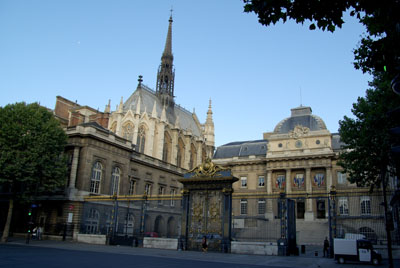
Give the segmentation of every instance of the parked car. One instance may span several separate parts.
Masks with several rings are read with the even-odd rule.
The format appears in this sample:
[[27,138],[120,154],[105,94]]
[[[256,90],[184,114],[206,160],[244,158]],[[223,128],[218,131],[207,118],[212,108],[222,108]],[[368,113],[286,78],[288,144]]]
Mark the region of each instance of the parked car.
[[145,232],[144,235],[144,237],[159,237],[158,233],[156,232]]

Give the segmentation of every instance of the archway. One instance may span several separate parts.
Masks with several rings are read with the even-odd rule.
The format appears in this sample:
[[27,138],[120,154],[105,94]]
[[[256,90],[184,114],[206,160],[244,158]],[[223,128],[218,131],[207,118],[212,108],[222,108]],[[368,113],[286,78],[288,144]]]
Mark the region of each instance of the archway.
[[171,216],[172,217],[169,217],[167,225],[167,237],[173,237],[177,236],[178,232],[177,234],[177,228],[175,218]]
[[164,232],[165,228],[165,223],[163,217],[160,215],[156,217],[155,221],[154,230],[160,237],[165,236],[165,230]]

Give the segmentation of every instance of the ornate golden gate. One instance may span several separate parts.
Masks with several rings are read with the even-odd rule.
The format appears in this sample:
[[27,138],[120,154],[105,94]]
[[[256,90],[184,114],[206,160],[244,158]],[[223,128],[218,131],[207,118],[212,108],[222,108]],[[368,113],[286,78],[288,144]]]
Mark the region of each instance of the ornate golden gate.
[[204,236],[207,238],[208,246],[209,250],[215,251],[230,252],[232,212],[232,183],[239,180],[231,176],[231,171],[219,167],[213,164],[209,158],[205,163],[186,174],[180,181],[184,185],[183,196],[183,208],[181,236],[181,248],[191,250],[201,250],[201,242]]

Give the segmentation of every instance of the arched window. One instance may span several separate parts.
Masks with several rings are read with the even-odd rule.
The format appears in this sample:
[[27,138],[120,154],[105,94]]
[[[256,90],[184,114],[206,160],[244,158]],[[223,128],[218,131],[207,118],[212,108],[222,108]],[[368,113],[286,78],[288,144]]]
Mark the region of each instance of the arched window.
[[122,128],[122,134],[123,138],[128,139],[126,140],[132,141],[133,137],[133,124],[130,122],[128,122],[124,124]]
[[365,238],[373,242],[374,243],[376,243],[377,237],[376,232],[375,234],[374,230],[368,227],[362,227],[360,228],[359,229],[359,233],[365,236]]
[[178,143],[177,161],[177,166],[179,167],[183,167],[184,157],[184,153],[185,147],[183,142],[181,138],[179,138]]
[[98,161],[93,165],[92,170],[91,176],[90,191],[91,193],[95,193],[98,194],[99,192],[100,184],[102,176],[102,166],[100,162]]
[[189,169],[193,169],[196,166],[197,162],[197,152],[195,147],[192,143],[191,145],[190,157],[189,164]]
[[170,162],[170,158],[172,145],[172,140],[168,132],[165,132],[164,135],[163,156],[163,161],[168,162]]
[[111,195],[118,195],[119,186],[120,174],[120,169],[118,167],[114,167],[112,171],[111,184]]
[[144,153],[145,145],[145,139],[146,133],[144,125],[143,127],[142,125],[139,129],[138,133],[136,146],[136,150],[141,153]]

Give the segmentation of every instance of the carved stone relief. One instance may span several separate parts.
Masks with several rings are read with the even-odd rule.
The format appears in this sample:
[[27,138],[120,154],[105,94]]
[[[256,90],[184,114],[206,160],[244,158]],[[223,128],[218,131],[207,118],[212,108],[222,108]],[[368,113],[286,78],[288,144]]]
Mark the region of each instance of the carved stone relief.
[[310,130],[309,128],[301,126],[302,125],[297,125],[293,130],[289,132],[289,137],[292,138],[299,138],[304,136],[308,134]]

